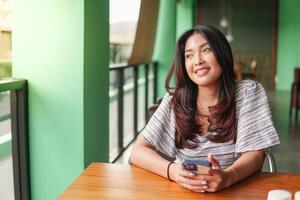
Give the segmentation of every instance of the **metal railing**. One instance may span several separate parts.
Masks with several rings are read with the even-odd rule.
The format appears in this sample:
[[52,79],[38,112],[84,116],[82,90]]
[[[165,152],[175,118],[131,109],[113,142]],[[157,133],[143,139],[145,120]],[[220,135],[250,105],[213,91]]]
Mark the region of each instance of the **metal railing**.
[[[121,157],[123,153],[134,140],[141,130],[138,129],[138,102],[141,100],[138,98],[142,96],[138,94],[139,82],[144,84],[144,92],[143,96],[144,100],[144,109],[145,119],[147,119],[147,112],[149,104],[150,103],[156,102],[157,94],[157,69],[158,63],[153,61],[154,62],[141,63],[137,64],[125,65],[117,65],[110,68],[110,73],[116,73],[116,77],[114,82],[114,86],[117,90],[116,94],[117,102],[117,116],[118,114],[117,122],[118,130],[117,128],[118,136],[118,141],[117,139],[118,147],[118,153],[116,157],[111,162],[115,162]],[[133,108],[132,112],[133,116],[133,128],[134,136],[131,141],[126,144],[123,143],[124,137],[124,96],[126,91],[124,89],[128,84],[124,83],[126,82],[124,72],[127,69],[133,69],[133,75],[129,79],[133,80],[133,86],[128,90],[133,90]],[[149,102],[149,81],[153,81],[152,102]],[[139,72],[142,68],[144,71],[144,76],[142,81],[139,81]],[[152,69],[152,76],[149,75],[149,70]]]
[[29,167],[29,157],[28,150],[29,152],[28,143],[28,93],[27,80],[21,79],[7,78],[9,79],[0,79],[0,92],[10,91],[11,118],[12,148],[13,171],[14,187],[14,195],[16,200],[30,200],[30,190]]

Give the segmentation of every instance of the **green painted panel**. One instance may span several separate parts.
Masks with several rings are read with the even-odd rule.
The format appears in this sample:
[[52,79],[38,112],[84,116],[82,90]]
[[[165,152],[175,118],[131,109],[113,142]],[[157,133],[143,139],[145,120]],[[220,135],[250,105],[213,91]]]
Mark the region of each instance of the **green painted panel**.
[[[109,109],[109,31],[109,0],[103,1],[100,0],[96,1],[85,0],[84,27],[85,32],[84,37],[84,115],[84,164],[86,168],[91,162],[99,161],[102,162],[109,162],[109,133],[108,129]],[[94,20],[96,19],[103,19],[101,20]]]
[[300,17],[299,12],[300,2],[296,0],[279,0],[279,14],[278,37],[278,45],[277,68],[277,79],[276,90],[282,90],[286,91],[290,90],[291,85],[293,81],[293,72],[295,67],[300,65],[299,50],[300,52],[300,22],[299,24]]
[[15,2],[14,11],[14,22],[15,26],[13,37],[13,76],[27,79],[29,84],[29,123],[30,167],[31,192],[33,200],[46,199],[55,199],[80,173],[83,169],[83,96],[83,32],[83,1],[76,1],[68,0],[64,1],[52,0],[38,1],[32,0]]
[[67,0],[63,1],[55,0],[47,0],[41,1],[29,0],[25,1],[19,1],[14,4],[13,65],[13,76],[27,79],[29,86],[29,129],[31,192],[33,200],[51,200],[56,198],[82,171],[87,164],[92,161],[108,161],[108,51],[108,0],[89,1],[81,0],[77,1]]
[[177,14],[176,20],[177,18],[176,27],[176,38],[178,38],[181,34],[194,26],[194,10],[196,5],[195,0],[180,0],[182,1],[178,1],[177,5],[176,16]]
[[158,75],[158,96],[163,96],[166,92],[164,88],[166,75],[173,57],[174,56],[176,37],[176,1],[172,0],[164,0],[160,1],[159,10],[158,22],[156,36],[155,45],[154,49],[153,60],[157,60],[159,62]]

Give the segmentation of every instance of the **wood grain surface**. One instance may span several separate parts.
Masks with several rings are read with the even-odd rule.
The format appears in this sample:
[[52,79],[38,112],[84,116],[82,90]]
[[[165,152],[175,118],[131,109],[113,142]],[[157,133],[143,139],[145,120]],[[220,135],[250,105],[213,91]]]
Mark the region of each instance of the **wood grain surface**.
[[195,199],[199,200],[203,199],[222,200],[228,199],[237,200],[242,200],[253,199],[257,200],[262,199],[266,200],[269,191],[275,189],[282,189],[290,191],[293,194],[300,189],[300,174],[278,173],[268,173],[260,172],[239,183],[234,185],[227,189],[214,193],[207,193],[201,194],[195,193],[181,187],[175,183],[157,175],[134,166],[128,165],[97,163],[92,163],[59,197],[60,200],[79,200],[102,199],[109,199],[142,200],[158,200],[162,199],[169,200]]

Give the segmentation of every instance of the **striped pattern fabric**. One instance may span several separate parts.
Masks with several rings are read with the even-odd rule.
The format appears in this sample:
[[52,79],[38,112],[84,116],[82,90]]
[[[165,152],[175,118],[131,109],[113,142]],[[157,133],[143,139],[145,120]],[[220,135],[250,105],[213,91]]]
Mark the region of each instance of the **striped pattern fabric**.
[[237,133],[237,139],[236,144],[232,141],[224,143],[215,143],[207,140],[205,136],[197,136],[199,143],[198,147],[194,149],[177,149],[175,146],[175,118],[171,103],[172,96],[166,94],[163,100],[143,131],[141,135],[160,155],[169,160],[177,160],[182,163],[183,159],[200,160],[206,160],[209,152],[213,154],[215,158],[219,161],[222,168],[226,168],[235,162],[239,157],[241,153],[249,151],[265,149],[280,143],[279,140],[278,135],[274,127],[270,110],[266,94],[264,88],[259,82],[251,80],[238,81],[236,87],[236,101]]

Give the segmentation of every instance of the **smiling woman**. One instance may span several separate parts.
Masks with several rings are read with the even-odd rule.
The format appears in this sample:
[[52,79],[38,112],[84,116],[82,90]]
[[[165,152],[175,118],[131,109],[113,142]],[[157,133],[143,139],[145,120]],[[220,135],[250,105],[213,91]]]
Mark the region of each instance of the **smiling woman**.
[[[223,34],[217,29],[211,26],[198,26],[185,32],[177,41],[176,54],[170,68],[166,81],[166,88],[168,92],[133,147],[131,158],[131,163],[165,177],[194,192],[215,192],[228,187],[242,180],[261,169],[263,161],[263,156],[266,149],[279,143],[279,138],[273,124],[267,99],[264,89],[260,83],[250,80],[238,81],[234,79],[233,62],[231,47]],[[207,174],[196,174],[182,168],[182,163],[185,159],[194,161],[203,160],[210,162],[212,167]],[[170,81],[173,75],[175,79],[175,87],[170,87]]]

